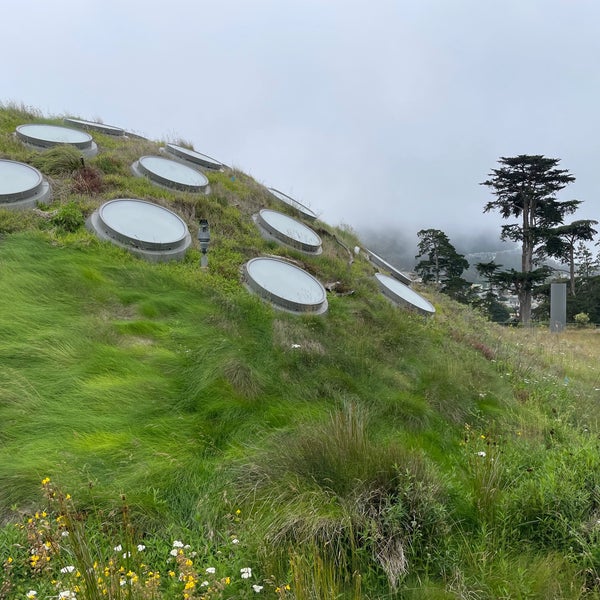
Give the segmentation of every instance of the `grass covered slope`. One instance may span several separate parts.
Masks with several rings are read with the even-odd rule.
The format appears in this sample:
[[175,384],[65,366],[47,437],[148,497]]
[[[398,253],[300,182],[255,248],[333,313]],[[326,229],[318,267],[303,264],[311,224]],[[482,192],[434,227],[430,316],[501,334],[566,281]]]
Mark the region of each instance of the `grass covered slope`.
[[[61,122],[10,106],[0,108],[0,157],[28,162],[43,170],[53,185],[55,201],[44,209],[17,213],[0,209],[0,498],[0,559],[5,565],[5,598],[23,597],[32,588],[56,597],[60,585],[79,586],[79,597],[185,598],[238,598],[254,596],[301,598],[598,598],[600,513],[598,337],[592,329],[552,336],[544,331],[499,330],[465,307],[426,291],[437,307],[436,317],[427,320],[391,306],[377,290],[372,265],[361,256],[352,261],[344,247],[361,244],[351,232],[316,222],[325,252],[311,257],[262,239],[250,216],[266,206],[286,212],[256,181],[240,172],[209,173],[212,194],[201,196],[164,190],[129,174],[129,165],[143,154],[158,154],[158,143],[93,134],[101,152],[83,166],[63,149],[42,154],[25,149],[11,135],[17,125],[28,122]],[[199,270],[199,251],[191,250],[183,263],[149,264],[95,237],[83,228],[83,219],[108,198],[139,197],[175,210],[195,233],[199,217],[211,221],[209,270]],[[326,316],[297,316],[278,311],[246,292],[239,268],[249,259],[266,253],[294,260],[324,283],[336,281],[351,295],[330,293]],[[48,525],[47,539],[58,539],[43,570],[13,525],[35,517],[46,503],[71,524],[71,541],[80,528],[91,562]],[[103,595],[101,584],[73,579],[59,570],[77,561],[80,573],[114,561],[102,583],[119,574],[121,555],[112,550],[125,539],[145,546],[146,557],[125,565],[135,576]],[[75,498],[58,506],[40,493],[40,481],[47,476]],[[184,538],[198,554],[170,554],[172,541]],[[212,580],[204,570],[215,565],[224,576]],[[151,577],[140,564],[154,564]]]

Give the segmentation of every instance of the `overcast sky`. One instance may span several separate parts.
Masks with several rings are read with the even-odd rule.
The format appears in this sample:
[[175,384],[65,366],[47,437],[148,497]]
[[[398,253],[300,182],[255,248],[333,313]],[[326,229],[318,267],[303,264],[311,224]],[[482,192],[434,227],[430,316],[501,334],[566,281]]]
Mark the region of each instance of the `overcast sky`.
[[490,195],[480,184],[501,157],[527,153],[556,157],[577,179],[559,198],[585,201],[574,218],[599,218],[600,74],[600,2],[596,0],[252,0],[4,0],[2,7],[0,103],[19,102],[50,115],[70,115],[104,122],[157,139],[188,139],[198,151],[240,168],[268,186],[275,187],[311,207],[327,224],[347,224],[359,231],[368,228],[398,229],[410,238],[421,228],[440,228],[452,236],[486,232],[499,237],[500,218],[481,212]]

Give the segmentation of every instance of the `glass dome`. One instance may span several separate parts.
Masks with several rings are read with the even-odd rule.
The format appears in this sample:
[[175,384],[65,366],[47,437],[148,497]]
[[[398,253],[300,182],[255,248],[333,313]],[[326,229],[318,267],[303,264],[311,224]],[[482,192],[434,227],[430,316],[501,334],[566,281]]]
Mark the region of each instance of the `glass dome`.
[[209,184],[208,180],[204,174],[199,171],[174,160],[169,159],[156,156],[143,156],[132,165],[132,170],[135,175],[140,176],[145,176],[150,179],[153,183],[169,188],[192,192],[206,192]]
[[274,197],[297,210],[302,216],[310,220],[316,220],[317,216],[315,212],[310,209],[294,199],[280,191],[274,188],[268,188],[268,190]]
[[126,132],[121,128],[120,128],[98,122],[82,120],[74,118],[64,118],[63,122],[67,125],[71,125],[80,129],[97,131],[105,134],[117,136],[123,136]]
[[397,280],[381,273],[376,273],[375,276],[378,281],[383,294],[397,304],[406,308],[415,309],[423,314],[430,315],[435,314],[435,309],[433,305],[415,291]]
[[367,249],[365,250],[370,261],[377,266],[388,271],[391,275],[393,277],[406,285],[410,285],[413,281],[411,279],[388,262],[370,250]]
[[251,291],[253,291],[277,307],[292,312],[303,313],[307,312],[321,314],[327,310],[327,304],[326,291],[319,281],[302,269],[292,264],[280,259],[264,257],[249,260],[244,267],[245,281]]
[[31,166],[23,163],[9,160],[0,159],[0,206],[6,208],[30,208],[39,203],[49,202],[51,195],[51,188],[38,170]]
[[302,223],[282,213],[268,209],[263,209],[257,214],[255,219],[260,228],[269,236],[292,247],[308,253],[317,254],[322,252],[321,243],[321,239],[313,230]]
[[208,156],[190,149],[177,145],[169,143],[165,148],[167,152],[178,158],[189,162],[201,167],[216,170],[222,170],[225,166],[224,164]]
[[16,127],[16,134],[19,139],[25,143],[39,149],[44,149],[53,147],[59,145],[69,145],[81,150],[84,155],[89,156],[94,156],[97,152],[97,147],[93,140],[92,136],[87,133],[70,128],[59,126],[43,124],[27,124]]
[[159,205],[137,199],[124,198],[108,201],[94,212],[88,221],[88,227],[103,239],[108,240],[149,260],[158,261],[174,260],[182,258],[191,244],[191,238],[186,224],[178,215]]

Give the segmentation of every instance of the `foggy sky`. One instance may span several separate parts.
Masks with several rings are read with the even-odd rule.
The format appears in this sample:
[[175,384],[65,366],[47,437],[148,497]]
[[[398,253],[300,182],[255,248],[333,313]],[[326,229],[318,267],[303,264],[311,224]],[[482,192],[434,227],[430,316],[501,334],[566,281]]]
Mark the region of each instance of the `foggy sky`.
[[327,224],[347,224],[356,229],[397,229],[416,243],[416,231],[425,228],[442,228],[450,237],[481,234],[499,237],[500,218],[481,211],[490,198],[488,189],[479,185],[501,157],[529,153],[561,158],[561,165],[577,178],[559,197],[585,201],[573,218],[597,218],[600,72],[600,4],[595,0],[411,0],[221,0],[214,2],[187,0],[5,0],[2,13],[0,103],[19,102],[50,115],[70,115],[118,126],[157,139],[187,139],[197,150],[242,169],[266,185],[277,188],[312,208]]

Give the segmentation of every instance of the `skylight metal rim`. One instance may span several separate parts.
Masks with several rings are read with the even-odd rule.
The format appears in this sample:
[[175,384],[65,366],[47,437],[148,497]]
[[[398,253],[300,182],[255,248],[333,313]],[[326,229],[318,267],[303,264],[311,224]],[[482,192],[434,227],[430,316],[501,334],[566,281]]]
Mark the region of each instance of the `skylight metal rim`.
[[125,136],[125,130],[115,126],[89,121],[68,117],[67,117],[62,120],[65,124],[85,130],[90,130],[116,137],[120,137]]
[[306,218],[312,221],[317,219],[317,215],[312,210],[293,198],[275,188],[267,188],[270,193],[275,192],[275,193],[285,197],[287,200],[281,198],[274,194],[272,194],[276,199],[290,206],[296,210],[302,215]]
[[[146,251],[158,251],[177,250],[185,245],[186,241],[190,235],[187,226],[181,217],[168,209],[158,204],[139,199],[131,198],[118,198],[106,202],[98,208],[98,219],[109,236],[127,247],[136,247]],[[161,208],[175,217],[182,223],[184,232],[182,236],[169,242],[156,242],[137,238],[133,238],[115,229],[104,218],[102,214],[109,205],[123,201],[129,201]]]
[[22,162],[5,159],[0,159],[0,163],[7,163],[19,166],[20,167],[25,167],[33,172],[37,177],[37,182],[33,187],[23,190],[6,194],[0,193],[0,204],[6,204],[27,199],[40,194],[47,183],[39,170],[32,166]]
[[[183,165],[202,177],[207,182],[202,185],[180,183],[174,181],[154,172],[143,164],[143,159],[150,158],[155,158],[167,161],[172,159],[153,155],[146,155],[139,158],[132,166],[132,171],[136,174],[136,170],[148,179],[157,184],[169,189],[197,193],[207,193],[209,182],[205,175],[199,171],[187,165]],[[182,165],[177,160],[175,164]]]
[[264,218],[263,213],[266,212],[270,212],[283,215],[283,213],[279,213],[270,209],[261,209],[256,216],[257,224],[261,227],[271,236],[275,239],[282,242],[295,249],[300,250],[309,254],[320,254],[322,251],[322,239],[311,229],[299,222],[297,223],[312,232],[318,240],[318,244],[309,244],[290,236],[273,226]]
[[[91,135],[86,132],[66,127],[48,124],[25,124],[17,126],[16,131],[17,137],[23,142],[33,146],[44,148],[52,148],[59,145],[65,145],[72,146],[81,150],[92,150],[95,144]],[[32,126],[42,126],[50,128],[64,129],[87,136],[90,139],[82,141],[71,141],[49,140],[33,136],[22,131],[21,129]]]
[[[269,257],[256,257],[246,262],[243,266],[243,277],[245,282],[249,289],[271,304],[276,308],[297,314],[324,314],[328,309],[327,294],[323,285],[314,277],[299,267],[289,262],[282,259]],[[282,263],[292,268],[297,270],[317,283],[322,292],[323,300],[311,303],[302,303],[279,296],[257,283],[250,273],[250,267],[254,262],[264,260]]]
[[[165,147],[166,153],[170,154],[186,163],[191,163],[191,164],[215,171],[222,171],[225,169],[225,165],[216,159],[204,154],[198,152],[194,150],[190,150],[176,144],[167,143]],[[184,150],[188,150],[199,156],[194,156],[187,154]],[[179,149],[183,148],[183,151]],[[205,157],[208,160],[204,160]]]

